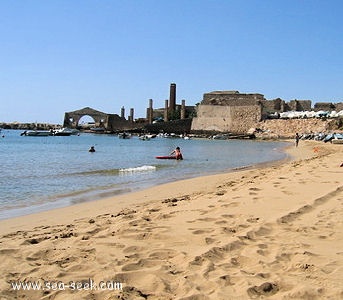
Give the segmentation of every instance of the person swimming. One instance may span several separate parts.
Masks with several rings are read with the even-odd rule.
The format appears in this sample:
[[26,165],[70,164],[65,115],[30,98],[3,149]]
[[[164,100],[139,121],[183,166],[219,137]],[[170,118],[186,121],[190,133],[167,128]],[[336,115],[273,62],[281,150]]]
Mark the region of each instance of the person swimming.
[[89,150],[89,152],[95,152],[95,150],[94,146],[91,146]]
[[174,150],[169,154],[171,155],[175,155],[176,159],[179,160],[183,160],[183,157],[181,152],[180,147],[176,147],[175,150]]

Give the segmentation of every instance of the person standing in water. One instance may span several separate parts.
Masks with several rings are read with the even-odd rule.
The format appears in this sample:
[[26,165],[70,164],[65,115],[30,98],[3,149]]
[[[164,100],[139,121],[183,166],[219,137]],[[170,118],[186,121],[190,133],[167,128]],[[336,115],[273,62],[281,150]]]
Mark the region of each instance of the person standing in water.
[[176,149],[171,152],[170,155],[175,155],[176,159],[178,160],[182,160],[183,158],[182,154],[180,150],[180,147],[176,147]]

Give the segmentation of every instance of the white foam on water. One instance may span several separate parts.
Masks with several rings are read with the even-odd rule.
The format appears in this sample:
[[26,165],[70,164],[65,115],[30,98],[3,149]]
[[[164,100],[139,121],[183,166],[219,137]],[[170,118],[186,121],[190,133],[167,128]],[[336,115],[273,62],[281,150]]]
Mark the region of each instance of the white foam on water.
[[155,171],[157,167],[148,165],[144,165],[142,166],[131,168],[129,168],[119,169],[119,172],[127,173],[142,172],[151,171]]

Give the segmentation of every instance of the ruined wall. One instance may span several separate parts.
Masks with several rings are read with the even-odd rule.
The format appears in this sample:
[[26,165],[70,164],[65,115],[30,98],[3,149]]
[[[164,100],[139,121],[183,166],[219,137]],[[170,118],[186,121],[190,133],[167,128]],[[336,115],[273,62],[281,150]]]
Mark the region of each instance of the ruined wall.
[[292,100],[288,102],[285,101],[279,98],[272,100],[265,100],[261,101],[263,108],[263,113],[265,114],[277,112],[294,111],[310,111],[312,110],[311,105],[311,100]]
[[126,120],[124,119],[126,118],[122,118],[115,114],[109,114],[108,117],[107,128],[105,129],[109,131],[113,131],[128,130],[134,128],[138,125],[134,123]]
[[328,103],[324,102],[319,102],[314,105],[314,111],[321,111],[319,110],[327,111],[331,111],[336,110],[336,108],[334,104],[332,103],[326,102]]
[[339,102],[341,103],[335,103],[335,110],[338,112],[342,110],[343,110],[343,102]]
[[281,111],[284,104],[284,102],[282,99],[278,98],[277,99],[271,100],[265,100],[261,101],[263,107],[263,111],[265,112],[272,113]]
[[213,131],[224,132],[241,133],[245,133],[259,121],[261,120],[262,113],[260,105],[240,106],[232,106],[210,105],[202,105],[202,104],[198,106],[197,117],[193,119],[191,130],[194,131]]
[[162,133],[168,133],[183,134],[187,133],[188,134],[191,130],[192,119],[188,118],[190,119],[175,120],[167,122],[162,122],[154,124],[147,124],[144,128],[145,131],[151,133],[157,133],[155,134]]
[[311,100],[291,100],[288,104],[289,110],[294,111],[311,111]]
[[206,105],[211,105],[232,106],[246,106],[255,105],[260,101],[264,100],[264,96],[260,94],[244,94],[240,93],[237,91],[213,91],[215,92],[206,93],[203,95],[203,99],[201,103],[201,104]]

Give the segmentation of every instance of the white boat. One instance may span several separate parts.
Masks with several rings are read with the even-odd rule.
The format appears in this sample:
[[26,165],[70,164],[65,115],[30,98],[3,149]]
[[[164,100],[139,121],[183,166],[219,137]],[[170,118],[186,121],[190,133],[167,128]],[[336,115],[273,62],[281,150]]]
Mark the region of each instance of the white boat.
[[21,136],[48,136],[52,134],[51,131],[45,130],[27,130],[23,132],[22,131]]
[[138,137],[140,138],[138,139],[143,140],[150,140],[151,138],[155,138],[156,136],[156,134],[145,134]]
[[53,130],[53,135],[56,136],[69,136],[75,134],[77,134],[79,131],[75,129],[65,128],[59,128],[61,129],[57,129]]
[[343,144],[343,134],[341,133],[337,133],[333,134],[333,139],[331,141],[332,144]]
[[220,134],[212,136],[212,139],[217,140],[227,140],[228,138],[228,136],[224,134]]
[[142,140],[150,140],[150,136],[149,138],[148,135],[143,135],[139,136],[139,139]]

